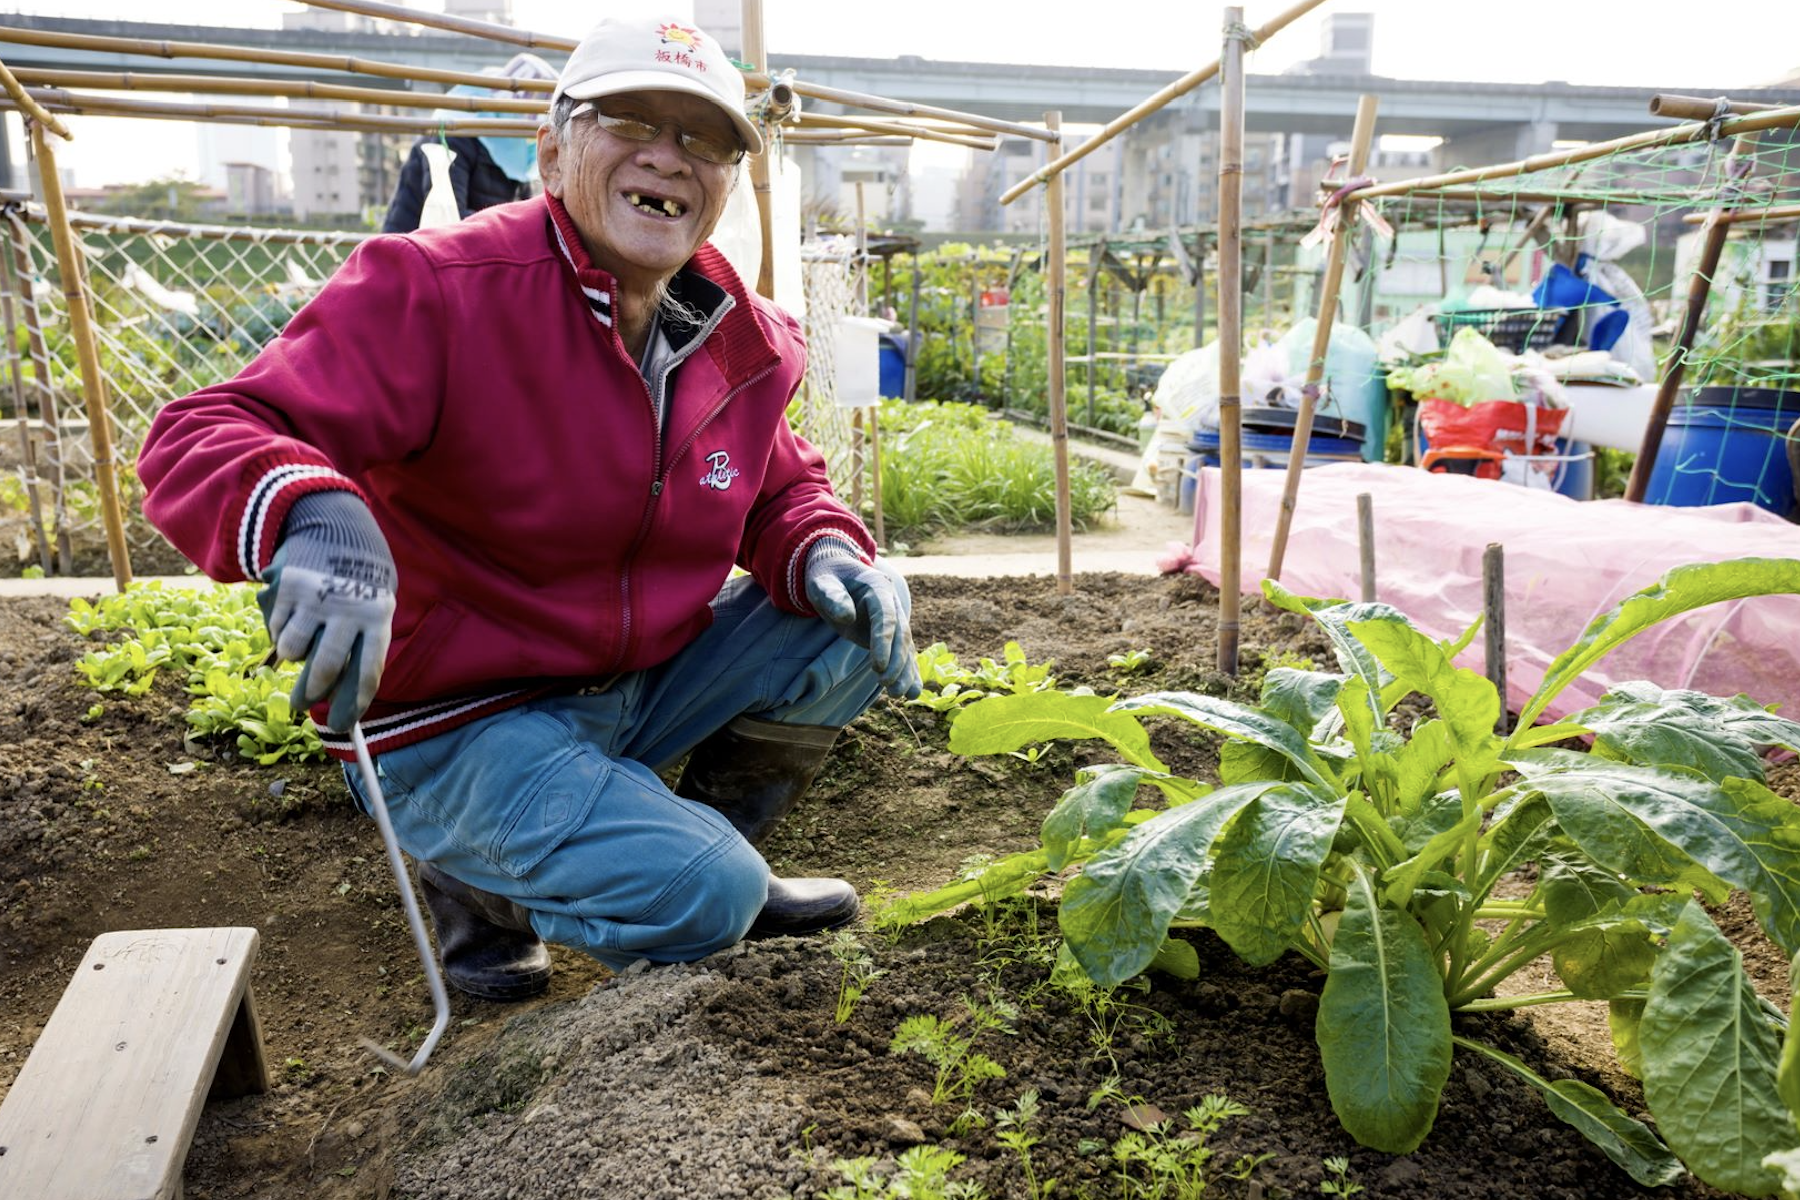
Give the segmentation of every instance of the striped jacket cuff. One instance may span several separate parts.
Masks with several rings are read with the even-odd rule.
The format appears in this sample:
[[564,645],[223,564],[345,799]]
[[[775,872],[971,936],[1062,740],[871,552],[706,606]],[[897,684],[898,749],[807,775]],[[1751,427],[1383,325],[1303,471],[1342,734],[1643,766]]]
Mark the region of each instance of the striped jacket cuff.
[[261,581],[264,570],[274,556],[283,520],[295,501],[306,494],[331,490],[348,491],[367,502],[359,488],[344,474],[322,463],[293,461],[279,462],[262,461],[252,465],[247,496],[237,527],[237,560],[246,580]]

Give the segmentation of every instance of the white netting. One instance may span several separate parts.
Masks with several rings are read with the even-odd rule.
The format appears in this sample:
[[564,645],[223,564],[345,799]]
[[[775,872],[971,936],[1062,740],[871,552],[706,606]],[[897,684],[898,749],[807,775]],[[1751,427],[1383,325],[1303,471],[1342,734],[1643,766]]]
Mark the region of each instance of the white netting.
[[[141,498],[132,467],[151,418],[168,401],[235,375],[273,338],[367,234],[201,225],[71,213],[71,224],[87,281],[87,293],[104,391],[113,422],[112,439],[128,542],[139,549],[160,541],[153,529],[131,518]],[[15,467],[0,501],[16,530],[20,561],[38,558],[43,536],[57,545],[57,568],[69,571],[71,535],[102,524],[79,364],[51,233],[42,207],[14,202],[4,206],[7,270],[0,274],[13,329],[23,329],[23,353],[15,336],[8,358],[16,437],[8,439],[4,452]]]
[[804,326],[808,342],[808,371],[800,392],[801,409],[797,425],[802,435],[825,456],[834,488],[849,498],[860,461],[850,410],[837,406],[834,350],[839,323],[846,316],[863,315],[862,281],[865,268],[852,241],[807,244],[801,250],[806,304]]

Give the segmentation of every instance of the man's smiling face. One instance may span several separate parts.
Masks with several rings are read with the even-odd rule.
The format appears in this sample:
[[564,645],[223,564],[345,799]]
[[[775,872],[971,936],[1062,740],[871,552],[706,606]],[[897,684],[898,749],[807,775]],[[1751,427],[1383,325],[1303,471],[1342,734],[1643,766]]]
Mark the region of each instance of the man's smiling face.
[[558,198],[573,219],[596,266],[610,272],[626,287],[646,286],[667,279],[688,261],[713,230],[724,209],[737,167],[698,159],[679,145],[678,132],[707,135],[740,145],[732,120],[714,104],[699,97],[679,92],[647,91],[602,98],[595,102],[608,117],[630,117],[663,129],[652,142],[632,141],[601,128],[591,111],[572,115],[560,141],[550,129],[540,133],[540,170],[546,191]]

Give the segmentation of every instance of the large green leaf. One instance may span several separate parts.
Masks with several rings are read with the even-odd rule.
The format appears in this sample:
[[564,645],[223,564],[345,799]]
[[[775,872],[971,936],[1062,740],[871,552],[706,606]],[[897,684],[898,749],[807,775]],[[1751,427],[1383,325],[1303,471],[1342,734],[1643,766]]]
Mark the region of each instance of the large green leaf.
[[1742,559],[1675,567],[1654,584],[1622,600],[1617,606],[1592,620],[1575,643],[1550,665],[1539,688],[1522,711],[1517,728],[1528,729],[1551,701],[1598,660],[1629,639],[1668,618],[1717,602],[1765,594],[1800,593],[1800,561],[1789,559]]
[[1304,735],[1312,736],[1319,722],[1335,710],[1336,697],[1344,682],[1343,675],[1286,668],[1274,668],[1265,673],[1261,689],[1260,706],[1264,712],[1287,723]]
[[1718,930],[1699,904],[1689,901],[1656,965],[1639,1029],[1645,1094],[1663,1136],[1696,1176],[1716,1187],[1752,1197],[1776,1193],[1781,1177],[1760,1163],[1765,1154],[1793,1143],[1794,1125],[1778,1099],[1777,1065],[1781,1047],[1742,968],[1742,956]]
[[1643,1071],[1640,1032],[1644,1001],[1635,999],[1612,999],[1608,1006],[1608,1019],[1609,1031],[1619,1063],[1628,1074],[1641,1081]]
[[1351,632],[1348,626],[1352,621],[1394,618],[1404,621],[1405,617],[1389,605],[1319,600],[1296,595],[1272,579],[1265,579],[1262,584],[1264,595],[1279,608],[1311,617],[1331,643],[1343,673],[1361,680],[1367,685],[1371,704],[1377,703],[1382,689],[1391,679],[1374,655]]
[[967,756],[1006,753],[1053,740],[1102,739],[1110,744],[1132,764],[1158,771],[1167,770],[1150,750],[1149,737],[1137,720],[1112,709],[1112,698],[1095,695],[1077,695],[1056,690],[986,697],[965,707],[952,722],[949,745],[953,752]]
[[[1552,926],[1587,925],[1555,948],[1551,958],[1560,978],[1574,995],[1588,999],[1611,998],[1646,982],[1656,951],[1647,926],[1619,912],[1640,894],[1617,876],[1572,849],[1549,851],[1539,856],[1540,875],[1536,893]],[[1599,920],[1606,913],[1611,920]]]
[[1229,739],[1220,747],[1219,780],[1225,784],[1265,781],[1291,782],[1308,780],[1308,774],[1286,754],[1256,742]]
[[1455,1037],[1455,1044],[1478,1052],[1511,1071],[1540,1091],[1553,1114],[1580,1132],[1642,1186],[1655,1188],[1673,1184],[1686,1174],[1680,1162],[1647,1126],[1622,1112],[1601,1092],[1580,1080],[1568,1079],[1552,1082],[1532,1071],[1523,1061],[1496,1048],[1462,1037]]
[[[1690,768],[1717,782],[1732,777],[1763,779],[1763,765],[1752,738],[1728,718],[1729,703],[1695,691],[1663,691],[1650,684],[1636,683],[1615,686],[1594,706],[1568,718],[1592,731],[1599,746],[1615,757],[1643,765]],[[1762,710],[1756,710],[1771,721],[1780,720]]]
[[1554,817],[1546,800],[1537,792],[1525,792],[1521,799],[1500,805],[1493,820],[1478,842],[1481,875],[1474,888],[1478,897],[1485,897],[1499,879],[1510,871],[1539,845],[1546,832],[1553,827]]
[[1142,972],[1160,949],[1170,924],[1183,907],[1205,867],[1209,850],[1220,830],[1247,805],[1276,784],[1260,783],[1221,788],[1192,802],[1160,813],[1133,829],[1118,844],[1096,855],[1065,888],[1058,915],[1065,942],[1093,981],[1106,987],[1118,984]]
[[1589,858],[1635,883],[1701,888],[1717,903],[1726,897],[1719,881],[1749,890],[1752,882],[1761,883],[1761,869],[1739,836],[1712,811],[1725,805],[1724,794],[1716,785],[1693,773],[1641,767],[1557,751],[1517,751],[1508,759],[1548,801],[1560,828]]
[[1330,849],[1344,813],[1345,797],[1337,792],[1288,784],[1263,793],[1250,804],[1215,843],[1210,896],[1211,925],[1242,959],[1254,966],[1266,965],[1279,957],[1298,936],[1312,910],[1319,868]]
[[1765,932],[1790,956],[1800,951],[1800,808],[1752,779],[1729,779],[1722,786],[1722,791],[1735,807],[1720,812],[1720,818],[1737,833],[1762,870],[1763,882],[1746,886]]
[[1279,753],[1294,763],[1307,780],[1335,790],[1333,772],[1313,751],[1305,736],[1283,721],[1241,704],[1193,693],[1161,692],[1120,700],[1112,705],[1111,712],[1177,716],[1229,737],[1253,742]]
[[1085,769],[1079,774],[1077,784],[1065,793],[1043,822],[1042,837],[1050,871],[1060,871],[1068,864],[1072,850],[1083,837],[1097,837],[1122,825],[1147,772],[1142,768],[1118,764],[1109,764]]
[[1431,698],[1449,729],[1459,759],[1478,773],[1485,773],[1497,740],[1493,734],[1500,712],[1500,699],[1492,682],[1474,671],[1454,666],[1444,648],[1402,619],[1359,620],[1350,624],[1351,631],[1402,684]]
[[1569,925],[1623,905],[1639,893],[1613,872],[1602,868],[1578,852],[1551,849],[1539,857],[1539,878],[1536,894],[1551,922]]
[[1423,803],[1437,793],[1436,781],[1439,775],[1452,760],[1455,754],[1448,726],[1441,720],[1430,720],[1414,729],[1404,745],[1391,756],[1395,764],[1395,810],[1405,815],[1417,811]]
[[1443,986],[1421,928],[1409,915],[1380,905],[1367,874],[1357,867],[1332,945],[1327,979],[1315,1025],[1331,1103],[1345,1129],[1363,1145],[1390,1153],[1408,1153],[1419,1145],[1431,1129],[1451,1061],[1451,1027]]

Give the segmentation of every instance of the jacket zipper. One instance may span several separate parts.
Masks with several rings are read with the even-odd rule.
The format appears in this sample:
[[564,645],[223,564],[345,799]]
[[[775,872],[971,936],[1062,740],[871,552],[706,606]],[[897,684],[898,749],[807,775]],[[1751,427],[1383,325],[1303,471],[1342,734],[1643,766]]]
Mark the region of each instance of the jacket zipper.
[[[618,650],[609,668],[610,672],[619,670],[630,649],[632,636],[632,615],[630,602],[631,564],[646,539],[667,478],[667,473],[737,394],[771,375],[779,363],[772,363],[757,374],[731,389],[705,417],[665,464],[662,459],[662,425],[658,420],[657,452],[654,464],[655,476],[639,528],[625,555],[621,575],[621,637]],[[647,397],[650,388],[645,383]]]

